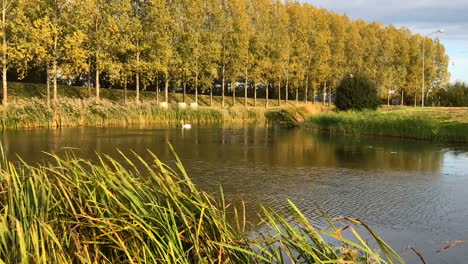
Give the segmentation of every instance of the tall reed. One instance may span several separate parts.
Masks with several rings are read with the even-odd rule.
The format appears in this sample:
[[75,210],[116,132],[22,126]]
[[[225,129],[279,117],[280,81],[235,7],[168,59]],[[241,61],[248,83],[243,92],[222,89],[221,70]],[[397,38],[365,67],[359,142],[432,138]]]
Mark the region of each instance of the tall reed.
[[[33,166],[23,162],[19,164],[9,162],[3,157],[0,173],[0,263],[312,263],[404,263],[391,248],[363,223],[355,219],[346,219],[348,224],[339,230],[329,218],[329,229],[316,227],[291,203],[293,221],[287,221],[285,217],[264,207],[262,227],[269,231],[250,233],[246,232],[242,210],[237,210],[225,202],[222,193],[216,197],[197,188],[190,179],[176,155],[176,169],[166,166],[152,153],[150,162],[135,154],[131,155],[120,154],[119,161],[104,154],[97,155],[97,162],[80,159],[70,153],[63,158],[50,154],[51,162]],[[353,225],[364,226],[375,240],[377,250],[373,250],[357,232]],[[341,234],[346,229],[351,230],[356,239],[347,239]]]
[[200,107],[196,110],[186,109],[185,110],[177,109],[174,105],[169,109],[162,109],[155,101],[143,101],[139,103],[131,103],[125,104],[113,101],[103,100],[95,101],[97,100],[62,98],[50,107],[42,100],[35,98],[28,100],[18,100],[6,106],[0,106],[0,124],[3,129],[14,128],[53,127],[89,125],[95,126],[110,125],[145,124],[152,124],[162,122],[184,122],[197,123],[214,122],[219,123],[225,121],[240,120],[238,121],[259,120],[264,119],[264,109],[258,109],[239,107],[233,107],[225,109],[219,108]]

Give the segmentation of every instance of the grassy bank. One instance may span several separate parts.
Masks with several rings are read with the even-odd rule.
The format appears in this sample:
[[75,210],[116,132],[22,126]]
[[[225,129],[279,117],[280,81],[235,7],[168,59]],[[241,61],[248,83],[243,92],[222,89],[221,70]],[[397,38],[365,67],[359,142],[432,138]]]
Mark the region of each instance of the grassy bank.
[[[236,210],[223,199],[222,195],[216,197],[199,189],[192,182],[178,159],[176,170],[164,165],[154,156],[150,163],[136,155],[126,156],[122,154],[121,163],[105,155],[100,155],[98,164],[75,158],[71,154],[64,158],[53,156],[54,162],[44,165],[12,164],[3,159],[0,168],[0,263],[285,263],[404,263],[392,249],[362,222],[356,219],[345,218],[338,224],[325,217],[330,225],[320,228],[315,226],[291,203],[292,217],[286,218],[265,207],[260,230],[269,230],[262,233],[247,233],[245,227],[246,221],[241,210]],[[367,237],[372,239],[376,248],[370,247],[356,229],[367,230]]]
[[304,127],[327,131],[331,133],[372,135],[398,137],[436,141],[453,142],[468,142],[468,109],[462,108],[457,109],[443,108],[385,108],[379,111],[351,112],[330,112],[309,117],[307,121],[303,124]]
[[[46,96],[46,86],[42,84],[20,83],[12,82],[8,82],[9,96],[14,100],[27,100],[34,98],[45,100]],[[88,99],[90,98],[87,87],[66,86],[60,84],[58,87],[58,94],[59,98],[83,99]],[[105,100],[123,102],[124,100],[124,90],[103,88],[100,91],[100,97]],[[157,101],[156,97],[156,93],[154,90],[140,91],[140,98],[145,101]],[[183,101],[183,93],[168,93],[168,103],[174,106],[179,102]],[[198,104],[201,106],[210,106],[210,96],[205,94],[200,94],[198,97]],[[243,91],[238,90],[237,93],[235,106],[244,106],[244,102]],[[214,95],[213,98],[213,102],[212,107],[221,107],[222,97]],[[133,102],[135,98],[136,94],[134,90],[127,90],[127,97],[129,102]],[[233,107],[233,102],[232,97],[226,95],[225,100],[225,107]],[[195,98],[194,94],[187,94],[185,100],[187,104],[195,102]],[[266,103],[265,98],[257,98],[257,107],[264,107]],[[278,107],[278,101],[275,99],[270,99],[268,103],[269,107]],[[247,107],[254,107],[254,99],[250,97],[247,100]],[[159,102],[164,101],[164,93],[160,91],[159,96]],[[91,89],[91,98],[95,96],[95,91]],[[294,104],[295,100],[289,100],[288,104]],[[284,105],[286,101],[282,100],[281,104]]]
[[[79,126],[89,125],[94,126],[141,124],[153,124],[163,122],[187,122],[192,123],[238,121],[256,121],[265,119],[265,113],[269,111],[265,107],[266,99],[257,99],[257,107],[254,107],[254,98],[248,98],[248,107],[244,107],[244,98],[237,96],[235,105],[230,97],[225,98],[225,107],[221,107],[221,96],[213,96],[213,105],[210,106],[210,95],[200,95],[198,99],[199,110],[178,110],[177,103],[183,101],[183,95],[179,93],[169,93],[169,110],[161,109],[158,104],[155,91],[142,91],[139,104],[135,100],[135,91],[128,91],[127,103],[124,103],[124,94],[123,90],[102,89],[101,94],[102,99],[98,101],[88,96],[88,89],[81,87],[59,86],[59,100],[49,108],[46,103],[45,97],[46,89],[44,84],[9,83],[9,87],[12,100],[7,106],[0,106],[0,125],[1,129],[20,128]],[[278,100],[269,100],[269,108],[278,108]],[[185,100],[187,104],[195,102],[194,95],[187,95]],[[294,108],[292,100],[288,105],[283,103],[281,107]],[[159,103],[164,99],[161,92]]]
[[96,100],[61,98],[54,107],[49,108],[44,100],[33,98],[28,100],[17,100],[5,106],[0,106],[0,125],[2,129],[17,128],[54,127],[92,125],[93,126],[116,125],[143,124],[152,124],[164,122],[185,122],[192,123],[215,122],[234,121],[257,120],[263,120],[265,109],[261,108],[229,107],[230,108],[210,107],[201,107],[197,110],[179,110],[174,107],[169,109],[161,109],[157,103],[153,101],[143,101],[137,104],[135,102],[126,104],[107,100]]

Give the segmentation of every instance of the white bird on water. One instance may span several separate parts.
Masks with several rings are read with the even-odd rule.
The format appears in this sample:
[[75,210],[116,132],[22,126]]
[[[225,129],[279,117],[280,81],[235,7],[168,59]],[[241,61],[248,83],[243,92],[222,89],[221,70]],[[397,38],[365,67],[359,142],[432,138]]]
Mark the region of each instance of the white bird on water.
[[192,127],[192,125],[190,124],[185,124],[183,121],[182,123],[182,129],[191,129]]

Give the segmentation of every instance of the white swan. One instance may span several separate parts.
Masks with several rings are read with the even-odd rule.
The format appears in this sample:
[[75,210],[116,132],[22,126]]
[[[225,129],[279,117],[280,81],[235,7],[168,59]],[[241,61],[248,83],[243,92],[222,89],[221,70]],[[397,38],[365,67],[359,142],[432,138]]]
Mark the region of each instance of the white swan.
[[192,125],[190,124],[183,124],[182,127],[182,129],[191,129],[192,127]]

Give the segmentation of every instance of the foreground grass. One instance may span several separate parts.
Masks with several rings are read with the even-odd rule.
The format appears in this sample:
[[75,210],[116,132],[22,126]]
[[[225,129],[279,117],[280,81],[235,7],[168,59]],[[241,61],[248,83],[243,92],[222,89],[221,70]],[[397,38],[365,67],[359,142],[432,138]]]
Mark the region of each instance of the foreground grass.
[[[313,224],[291,203],[292,217],[287,218],[267,208],[263,208],[263,229],[270,230],[263,233],[248,234],[245,230],[245,220],[239,212],[224,202],[222,194],[217,198],[197,188],[192,182],[177,157],[177,171],[162,163],[153,155],[152,162],[147,162],[137,155],[128,156],[122,155],[123,163],[104,155],[98,155],[98,164],[76,158],[71,154],[63,158],[52,155],[54,162],[43,165],[13,164],[3,159],[0,171],[0,263],[312,263],[403,263],[396,253],[367,226],[357,219],[344,218],[343,226],[338,227],[328,217],[329,225],[321,229]],[[356,230],[357,226],[364,228],[375,243],[375,251]],[[349,238],[344,237],[345,230],[351,231]]]
[[400,109],[384,109],[380,111],[348,112],[330,112],[310,117],[303,125],[304,127],[327,131],[331,133],[350,134],[359,134],[408,138],[436,141],[457,142],[468,142],[468,118],[466,114],[468,110],[464,109],[430,108],[402,108]]

